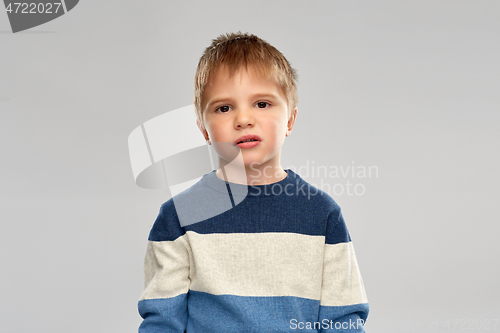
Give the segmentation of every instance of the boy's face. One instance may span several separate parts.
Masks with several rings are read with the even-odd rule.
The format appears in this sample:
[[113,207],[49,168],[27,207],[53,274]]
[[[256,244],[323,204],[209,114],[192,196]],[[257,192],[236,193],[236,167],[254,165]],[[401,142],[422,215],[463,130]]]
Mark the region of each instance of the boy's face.
[[280,151],[285,138],[292,130],[296,115],[297,108],[292,113],[292,118],[288,119],[287,100],[281,88],[273,81],[263,79],[254,75],[250,65],[248,73],[243,67],[230,78],[228,72],[225,68],[219,69],[205,89],[202,100],[203,117],[207,131],[203,131],[198,121],[198,126],[205,137],[213,142],[225,142],[236,144],[240,137],[250,134],[257,135],[260,139],[259,143],[238,145],[241,149],[245,166],[263,166],[280,167]]

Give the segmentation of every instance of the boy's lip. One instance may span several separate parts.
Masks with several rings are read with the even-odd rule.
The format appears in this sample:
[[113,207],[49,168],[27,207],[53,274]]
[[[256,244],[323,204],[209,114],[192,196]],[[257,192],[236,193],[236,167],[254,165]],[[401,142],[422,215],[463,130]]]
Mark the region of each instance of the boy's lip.
[[255,139],[253,140],[261,141],[261,139],[258,135],[252,134],[246,134],[248,135],[244,135],[235,140],[234,143],[236,145],[238,145],[238,143],[244,140]]

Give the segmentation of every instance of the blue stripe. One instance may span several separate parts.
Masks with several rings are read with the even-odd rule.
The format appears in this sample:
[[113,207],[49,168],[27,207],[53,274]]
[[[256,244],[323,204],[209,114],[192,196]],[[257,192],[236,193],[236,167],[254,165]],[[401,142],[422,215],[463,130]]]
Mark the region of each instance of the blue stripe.
[[352,240],[349,233],[344,219],[340,210],[338,211],[332,211],[328,217],[326,235],[325,244],[335,244],[343,242],[348,242]]
[[[361,303],[363,304],[358,304],[346,306],[320,306],[320,312],[319,321],[323,323],[321,332],[337,332],[360,333],[365,332],[364,327],[369,311],[369,303]],[[332,318],[337,318],[333,320]]]
[[187,322],[188,315],[187,310],[187,294],[182,294],[172,298],[160,299],[149,299],[139,301],[138,306],[139,312],[143,320],[139,328],[139,333],[184,333]]
[[318,300],[295,297],[248,297],[229,295],[215,295],[190,290],[189,295],[183,294],[173,298],[143,300],[139,301],[139,311],[144,320],[139,329],[139,333],[144,332],[153,333],[178,332],[182,333],[187,326],[187,333],[226,332],[265,333],[278,332],[365,332],[362,323],[366,320],[369,310],[368,303],[345,306],[320,306]]
[[[249,233],[280,232],[295,233],[314,236],[326,236],[326,244],[334,244],[351,240],[338,205],[328,194],[311,196],[297,195],[288,196],[283,191],[283,195],[248,197],[235,206],[216,216],[208,218],[200,222],[181,227],[174,203],[173,197],[164,203],[150,233],[149,240],[154,241],[172,241],[181,236],[187,231],[191,231],[201,234],[224,233]],[[183,199],[177,202],[191,203],[186,197],[190,198],[190,190],[204,188],[205,196],[212,198],[223,195],[207,186],[203,186],[205,175],[196,185],[182,193]],[[201,205],[199,193],[191,195],[198,200],[193,200],[192,207],[184,207],[181,209],[190,209],[194,211]],[[301,184],[306,182],[299,177]],[[214,173],[211,177],[216,177]]]
[[[294,319],[298,321],[317,321],[319,310],[319,301],[296,297],[248,297],[229,295],[213,295],[201,292],[189,291],[189,299],[188,303],[189,313],[187,332],[191,333],[222,332],[243,332],[247,333],[278,332],[296,332],[291,327],[290,321]],[[310,330],[304,332],[315,332]]]
[[321,207],[313,202],[308,202],[297,197],[275,196],[264,198],[247,198],[233,208],[228,210],[221,214],[202,222],[189,225],[185,227],[185,231],[193,231],[201,234],[218,233],[248,233],[271,232],[285,232],[316,236],[325,234],[325,225],[329,210]]
[[173,200],[169,199],[168,201],[161,205],[159,214],[156,219],[150,232],[149,237],[149,241],[172,241],[185,234],[185,230],[180,225],[175,208]]

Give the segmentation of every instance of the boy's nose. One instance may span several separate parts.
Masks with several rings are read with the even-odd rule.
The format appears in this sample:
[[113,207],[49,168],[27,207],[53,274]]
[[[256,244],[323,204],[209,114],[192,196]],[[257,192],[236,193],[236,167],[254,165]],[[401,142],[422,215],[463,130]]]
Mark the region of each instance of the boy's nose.
[[235,121],[235,126],[238,127],[242,127],[253,126],[255,121],[251,109],[243,108],[236,112]]

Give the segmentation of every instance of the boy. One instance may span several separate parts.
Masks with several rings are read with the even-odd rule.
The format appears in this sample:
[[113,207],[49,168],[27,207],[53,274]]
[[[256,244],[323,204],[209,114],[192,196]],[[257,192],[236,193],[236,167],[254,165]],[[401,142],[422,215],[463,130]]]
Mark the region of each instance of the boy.
[[[290,169],[284,170],[280,164],[280,151],[285,138],[291,133],[297,114],[296,72],[282,54],[268,43],[253,35],[238,33],[230,33],[216,38],[201,58],[196,72],[194,101],[197,115],[197,124],[207,143],[213,145],[219,156],[219,169],[205,175],[194,185],[163,204],[150,234],[145,262],[145,287],[139,303],[139,312],[144,319],[139,329],[140,333],[165,332],[209,333],[228,332],[292,332],[296,331],[323,332],[364,332],[363,325],[368,315],[369,307],[350,237],[339,207],[328,194],[311,186]],[[179,209],[183,201],[191,204],[183,207],[191,213],[191,221]]]

